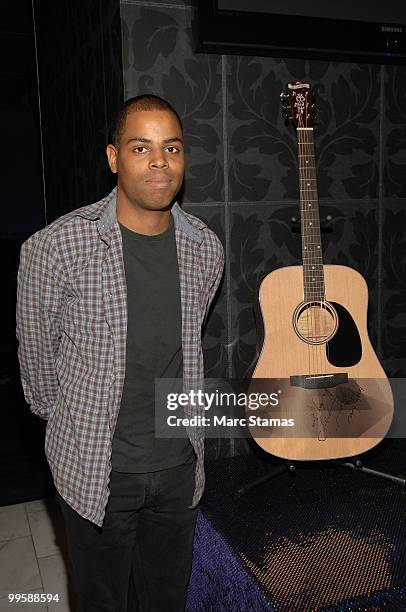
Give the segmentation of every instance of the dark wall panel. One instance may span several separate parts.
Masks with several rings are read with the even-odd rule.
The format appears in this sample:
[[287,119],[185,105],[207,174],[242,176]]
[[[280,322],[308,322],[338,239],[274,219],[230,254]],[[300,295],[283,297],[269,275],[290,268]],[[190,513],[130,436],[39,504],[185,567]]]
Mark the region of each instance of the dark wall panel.
[[109,171],[105,154],[105,149],[116,111],[123,98],[122,79],[120,8],[118,0],[87,0],[78,4],[64,0],[57,2],[34,2],[38,50],[39,74],[44,160],[47,223],[68,211],[96,200],[105,195],[114,185],[114,178]]
[[35,41],[31,0],[21,0],[17,6],[9,0],[3,0],[1,7],[2,11],[0,29],[0,75],[1,87],[0,110],[0,136],[3,144],[0,155],[0,164],[2,171],[2,220],[0,230],[1,240],[15,240],[15,235],[25,235],[44,225],[44,212],[40,129],[38,113],[39,109]]
[[385,119],[383,148],[384,164],[384,195],[391,198],[406,198],[406,66],[386,67],[385,92]]
[[383,111],[382,156],[383,173],[382,182],[381,228],[382,236],[382,264],[380,271],[382,278],[381,292],[382,312],[382,352],[384,368],[394,376],[406,376],[406,66],[394,66],[385,68]]
[[393,376],[406,377],[406,204],[405,200],[386,198],[385,202],[383,219],[382,286],[382,316],[383,320],[382,339],[383,365]]

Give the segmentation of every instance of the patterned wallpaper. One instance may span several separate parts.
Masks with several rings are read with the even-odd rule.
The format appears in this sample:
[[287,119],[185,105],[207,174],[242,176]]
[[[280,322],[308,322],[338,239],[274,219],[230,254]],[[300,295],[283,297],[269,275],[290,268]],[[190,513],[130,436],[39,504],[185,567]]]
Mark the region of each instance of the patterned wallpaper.
[[318,120],[315,136],[324,261],[351,266],[363,274],[368,284],[370,297],[368,320],[370,336],[388,374],[394,376],[406,375],[405,351],[406,335],[406,67],[195,53],[192,34],[193,8],[188,1],[121,0],[124,90],[125,98],[145,92],[152,92],[167,98],[183,116],[185,128],[187,165],[183,202],[184,209],[203,218],[219,235],[226,249],[226,273],[205,334],[206,368],[208,375],[242,377],[250,374],[258,354],[254,304],[259,285],[264,276],[275,268],[300,263],[300,247],[296,137],[294,129],[285,125],[280,109],[279,94],[289,81],[310,80],[317,96]]

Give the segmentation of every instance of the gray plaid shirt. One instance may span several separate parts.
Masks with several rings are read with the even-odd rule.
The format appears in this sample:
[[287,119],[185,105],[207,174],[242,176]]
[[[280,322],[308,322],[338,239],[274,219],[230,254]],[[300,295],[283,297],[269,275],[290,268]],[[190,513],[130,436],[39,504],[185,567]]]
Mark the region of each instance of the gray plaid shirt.
[[[126,367],[127,291],[120,230],[116,216],[116,188],[106,198],[68,213],[34,234],[22,244],[18,274],[16,330],[21,379],[25,397],[33,413],[47,420],[45,450],[57,490],[73,509],[85,518],[102,526],[109,493],[112,439],[120,407]],[[183,390],[203,385],[203,362],[201,342],[201,327],[221,279],[224,261],[223,248],[217,236],[200,220],[184,211],[175,203],[172,208],[177,248],[181,298],[183,365]],[[189,428],[188,434],[197,456],[195,489],[191,507],[196,506],[204,490],[204,442],[202,432]]]

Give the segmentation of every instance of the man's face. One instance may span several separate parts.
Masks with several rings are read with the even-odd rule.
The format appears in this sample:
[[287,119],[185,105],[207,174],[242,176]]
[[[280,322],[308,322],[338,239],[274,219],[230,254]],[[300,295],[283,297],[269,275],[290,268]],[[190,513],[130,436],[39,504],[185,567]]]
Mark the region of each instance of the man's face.
[[111,143],[107,148],[107,154],[110,167],[112,171],[118,174],[118,186],[132,206],[146,210],[163,210],[169,206],[180,189],[184,174],[184,155],[182,130],[175,115],[168,111],[154,111],[134,111],[128,113],[124,129],[117,150]]

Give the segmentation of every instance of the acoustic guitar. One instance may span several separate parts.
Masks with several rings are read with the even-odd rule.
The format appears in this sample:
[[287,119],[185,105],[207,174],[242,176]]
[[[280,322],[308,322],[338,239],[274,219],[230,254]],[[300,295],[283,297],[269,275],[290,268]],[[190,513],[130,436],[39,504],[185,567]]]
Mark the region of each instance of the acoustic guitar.
[[[258,445],[275,456],[295,460],[319,460],[349,457],[363,453],[378,444],[388,431],[393,417],[393,397],[391,387],[372,347],[367,330],[368,289],[364,278],[355,270],[345,266],[323,264],[313,133],[313,95],[308,83],[291,83],[282,97],[297,130],[302,251],[302,265],[281,268],[269,273],[262,281],[259,292],[259,303],[264,325],[264,342],[249,388],[249,393],[274,393],[278,400],[277,406],[263,406],[254,412],[247,406],[246,413],[251,434]],[[287,426],[289,419],[294,419],[294,426]]]

